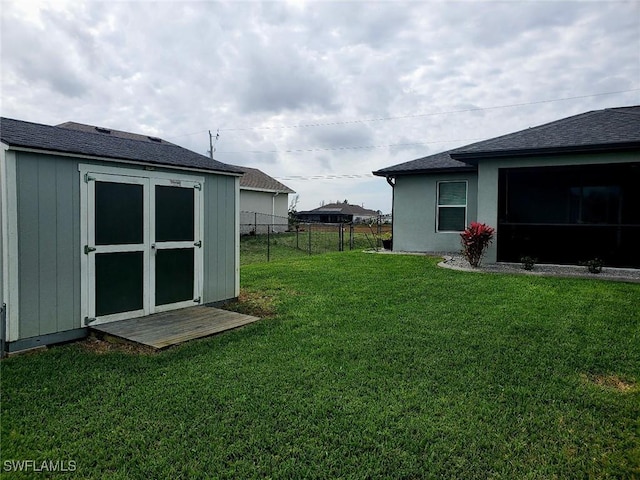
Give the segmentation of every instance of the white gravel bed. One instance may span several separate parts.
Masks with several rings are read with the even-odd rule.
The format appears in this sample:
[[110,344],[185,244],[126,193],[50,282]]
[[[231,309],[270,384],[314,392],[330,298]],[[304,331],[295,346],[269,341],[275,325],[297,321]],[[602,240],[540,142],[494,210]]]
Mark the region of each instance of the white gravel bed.
[[525,270],[520,263],[506,263],[486,264],[482,263],[478,268],[472,268],[468,262],[460,255],[443,254],[443,261],[438,264],[440,267],[475,272],[513,273],[535,275],[549,276],[576,277],[633,282],[640,283],[640,269],[616,268],[604,267],[601,273],[595,274],[588,272],[587,267],[583,266],[540,264],[535,264],[533,270],[529,271]]

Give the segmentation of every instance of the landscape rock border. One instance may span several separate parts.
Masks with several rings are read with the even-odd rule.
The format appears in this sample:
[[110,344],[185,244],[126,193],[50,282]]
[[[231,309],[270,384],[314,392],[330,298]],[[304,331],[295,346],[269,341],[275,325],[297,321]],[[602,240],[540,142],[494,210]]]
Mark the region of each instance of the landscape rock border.
[[604,267],[601,273],[598,274],[588,273],[586,266],[545,264],[536,264],[532,270],[525,270],[521,263],[509,263],[503,262],[492,264],[481,264],[476,268],[471,267],[467,261],[460,255],[443,254],[443,261],[438,264],[440,267],[471,272],[488,273],[504,273],[562,277],[571,277],[618,281],[640,283],[640,269]]

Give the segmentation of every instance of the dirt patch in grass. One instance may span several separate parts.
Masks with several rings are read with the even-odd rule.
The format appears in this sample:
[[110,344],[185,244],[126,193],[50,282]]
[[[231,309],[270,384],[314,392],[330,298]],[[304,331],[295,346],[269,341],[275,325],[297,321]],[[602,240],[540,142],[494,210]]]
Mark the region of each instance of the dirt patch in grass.
[[638,383],[628,379],[621,378],[620,376],[613,374],[609,375],[595,374],[582,374],[581,377],[584,382],[593,385],[610,390],[613,390],[624,393],[630,393],[638,390]]
[[274,316],[276,312],[274,298],[262,292],[255,292],[242,289],[241,290],[237,301],[231,302],[222,307],[227,310],[254,316],[261,318],[268,318]]
[[86,351],[97,354],[104,354],[117,352],[135,355],[150,355],[160,351],[145,345],[128,342],[107,336],[99,338],[94,335],[91,335],[77,344]]

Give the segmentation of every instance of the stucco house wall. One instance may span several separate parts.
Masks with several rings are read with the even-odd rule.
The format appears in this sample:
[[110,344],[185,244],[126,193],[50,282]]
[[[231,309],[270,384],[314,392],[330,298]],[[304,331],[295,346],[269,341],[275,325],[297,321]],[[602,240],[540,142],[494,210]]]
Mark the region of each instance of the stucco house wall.
[[397,175],[393,195],[393,247],[394,251],[419,252],[460,252],[460,237],[458,232],[438,232],[436,227],[437,205],[437,186],[439,182],[450,181],[467,181],[467,210],[466,214],[467,222],[475,221],[477,214],[477,203],[478,179],[476,174],[471,172],[459,174],[454,173],[430,175],[423,174],[413,175]]

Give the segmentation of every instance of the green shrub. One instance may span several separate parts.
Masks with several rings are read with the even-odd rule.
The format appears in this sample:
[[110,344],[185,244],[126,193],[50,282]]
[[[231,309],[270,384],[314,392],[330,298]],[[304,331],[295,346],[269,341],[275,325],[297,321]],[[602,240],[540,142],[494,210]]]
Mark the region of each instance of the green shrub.
[[597,274],[601,273],[604,265],[604,263],[601,259],[597,258],[587,261],[585,264],[589,273],[596,274]]
[[522,264],[522,268],[528,271],[530,271],[534,269],[535,264],[538,260],[534,258],[529,256],[522,256],[520,260]]
[[474,268],[478,267],[484,254],[486,249],[493,240],[494,228],[477,222],[472,222],[470,226],[466,228],[464,232],[460,234],[462,246],[462,254],[470,264]]

